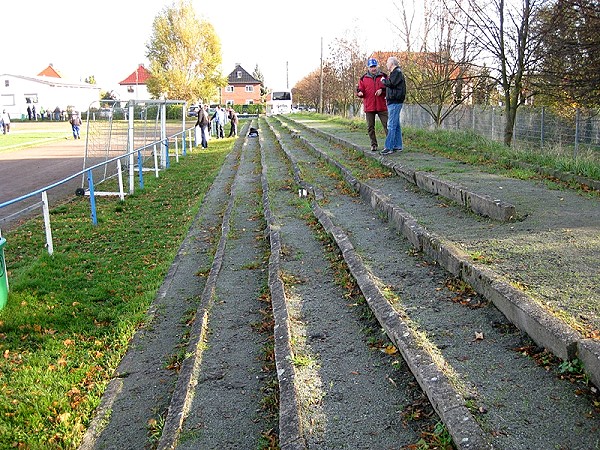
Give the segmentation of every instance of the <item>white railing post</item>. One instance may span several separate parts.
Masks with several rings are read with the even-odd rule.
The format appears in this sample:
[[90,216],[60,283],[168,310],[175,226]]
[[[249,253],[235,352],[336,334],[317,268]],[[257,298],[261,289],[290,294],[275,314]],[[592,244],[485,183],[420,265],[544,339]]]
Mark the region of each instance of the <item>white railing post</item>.
[[52,232],[50,222],[49,207],[47,195],[47,191],[43,191],[41,195],[42,197],[42,207],[44,223],[46,238],[46,245],[48,253],[51,255],[53,254],[53,243]]
[[124,190],[123,186],[122,169],[121,160],[117,158],[117,171],[119,190],[119,196],[121,201],[124,201]]

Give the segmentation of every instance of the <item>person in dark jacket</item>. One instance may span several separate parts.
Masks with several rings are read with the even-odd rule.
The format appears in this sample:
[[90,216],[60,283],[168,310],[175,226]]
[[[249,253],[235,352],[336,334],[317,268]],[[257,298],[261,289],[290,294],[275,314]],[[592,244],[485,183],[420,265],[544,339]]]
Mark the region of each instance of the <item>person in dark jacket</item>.
[[208,108],[208,105],[204,105],[200,106],[197,114],[198,118],[195,125],[196,133],[196,145],[198,145],[198,138],[200,138],[201,147],[207,149],[208,145],[209,127],[210,121],[207,108]]
[[385,147],[381,154],[386,155],[403,150],[402,132],[401,130],[400,115],[406,94],[406,85],[405,78],[399,66],[399,62],[397,58],[392,56],[388,58],[386,65],[389,72],[389,77],[381,81],[386,86],[386,98],[388,110],[388,132],[385,143]]
[[237,135],[238,122],[239,122],[238,116],[236,112],[233,108],[229,107],[227,111],[228,111],[228,117],[230,121],[230,131],[228,137],[236,137]]
[[385,98],[386,89],[381,80],[388,76],[380,71],[378,63],[376,59],[370,58],[367,63],[367,72],[360,78],[357,88],[357,96],[363,99],[363,107],[366,117],[368,135],[369,135],[372,151],[378,151],[378,144],[375,129],[376,116],[378,116],[383,126],[386,136],[387,136],[388,109]]

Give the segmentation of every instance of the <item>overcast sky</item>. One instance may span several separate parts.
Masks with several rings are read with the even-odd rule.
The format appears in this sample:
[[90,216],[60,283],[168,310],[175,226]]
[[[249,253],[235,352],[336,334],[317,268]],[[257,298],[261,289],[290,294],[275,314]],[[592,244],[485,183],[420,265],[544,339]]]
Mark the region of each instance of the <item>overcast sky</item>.
[[[0,29],[3,36],[0,52],[0,74],[36,75],[50,63],[67,79],[78,80],[94,75],[99,86],[106,90],[111,89],[135,70],[138,64],[146,63],[146,44],[151,36],[153,19],[166,7],[174,3],[169,0],[84,0],[77,2],[70,0],[6,0],[0,9]],[[241,0],[214,1],[192,0],[199,19],[206,19],[213,24],[222,44],[223,74],[228,75],[238,62],[251,74],[257,64],[264,76],[266,85],[271,88],[290,87],[320,65],[322,37],[325,58],[328,45],[333,39],[356,33],[364,45],[364,51],[393,50],[400,46],[389,20],[399,17],[393,0],[382,0],[369,3],[364,0],[307,0],[289,3],[266,0],[245,1]]]

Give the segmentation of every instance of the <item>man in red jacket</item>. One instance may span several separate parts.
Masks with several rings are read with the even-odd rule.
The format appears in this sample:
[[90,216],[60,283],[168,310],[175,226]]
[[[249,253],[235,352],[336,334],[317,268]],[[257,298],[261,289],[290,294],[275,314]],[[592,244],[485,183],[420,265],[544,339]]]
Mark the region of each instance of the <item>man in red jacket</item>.
[[366,117],[368,133],[370,139],[372,151],[378,151],[378,144],[375,129],[375,121],[377,115],[383,126],[386,135],[387,137],[387,130],[388,114],[386,100],[386,90],[385,86],[381,81],[388,76],[380,71],[377,60],[371,57],[367,62],[368,70],[360,79],[357,88],[357,96],[363,99],[363,107]]

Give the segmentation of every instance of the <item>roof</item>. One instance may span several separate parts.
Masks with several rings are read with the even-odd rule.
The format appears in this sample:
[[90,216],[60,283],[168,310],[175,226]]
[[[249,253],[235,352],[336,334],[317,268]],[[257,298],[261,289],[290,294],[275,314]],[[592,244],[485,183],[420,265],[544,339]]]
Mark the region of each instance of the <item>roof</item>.
[[261,81],[256,79],[238,64],[236,64],[235,68],[228,76],[228,82],[231,86],[231,84],[261,84]]
[[50,64],[37,75],[38,76],[42,76],[58,78],[62,78],[62,77],[57,70],[53,68],[52,64]]
[[1,74],[0,77],[11,77],[32,82],[54,87],[68,87],[77,88],[100,89],[100,87],[96,85],[78,81],[71,80],[67,80],[63,78],[50,77],[46,76],[26,76],[10,74]]
[[151,77],[151,73],[145,68],[143,64],[140,64],[134,72],[133,72],[127,77],[118,84],[121,85],[133,85],[146,84],[147,79]]

